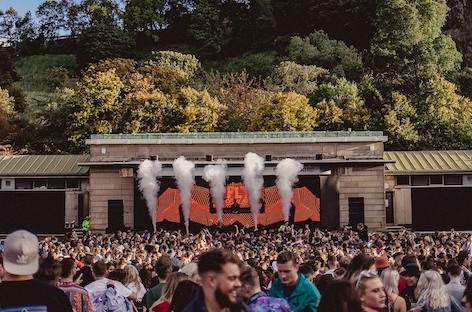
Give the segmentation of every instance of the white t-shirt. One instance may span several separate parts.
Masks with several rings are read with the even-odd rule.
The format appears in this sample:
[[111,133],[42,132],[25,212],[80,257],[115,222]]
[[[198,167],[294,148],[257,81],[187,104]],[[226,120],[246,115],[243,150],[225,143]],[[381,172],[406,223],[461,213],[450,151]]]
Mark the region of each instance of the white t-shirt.
[[93,294],[102,293],[107,290],[106,289],[108,284],[113,284],[117,292],[118,297],[119,296],[123,296],[125,298],[129,297],[132,293],[133,292],[126,287],[121,283],[121,282],[108,279],[109,278],[102,278],[100,279],[95,281],[87,285],[85,288],[93,298]]

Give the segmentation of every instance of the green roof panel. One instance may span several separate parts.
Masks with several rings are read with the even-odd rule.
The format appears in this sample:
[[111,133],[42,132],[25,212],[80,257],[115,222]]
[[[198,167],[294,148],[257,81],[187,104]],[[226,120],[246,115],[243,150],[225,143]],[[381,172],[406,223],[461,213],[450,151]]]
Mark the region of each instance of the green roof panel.
[[68,176],[85,175],[89,172],[87,167],[78,166],[78,163],[89,161],[89,155],[11,155],[9,156],[0,156],[0,176]]
[[384,159],[395,161],[394,163],[387,163],[385,166],[387,174],[416,174],[437,173],[472,172],[472,150],[443,150],[441,151],[390,151],[384,152]]

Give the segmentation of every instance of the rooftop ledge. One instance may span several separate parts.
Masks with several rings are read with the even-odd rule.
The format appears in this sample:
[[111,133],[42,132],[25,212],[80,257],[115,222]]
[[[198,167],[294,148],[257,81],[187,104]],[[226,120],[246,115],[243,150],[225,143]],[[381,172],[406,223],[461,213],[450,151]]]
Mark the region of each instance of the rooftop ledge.
[[88,145],[107,144],[186,144],[217,143],[221,144],[234,143],[287,143],[310,142],[386,142],[387,138],[382,131],[321,131],[291,132],[288,131],[284,132],[218,132],[172,133],[150,133],[128,134],[93,134],[87,142]]

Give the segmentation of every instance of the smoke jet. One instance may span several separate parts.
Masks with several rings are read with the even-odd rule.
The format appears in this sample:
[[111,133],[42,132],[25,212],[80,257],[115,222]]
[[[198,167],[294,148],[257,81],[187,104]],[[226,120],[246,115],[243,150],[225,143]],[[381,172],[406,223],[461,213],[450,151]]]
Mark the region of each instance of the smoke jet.
[[195,165],[193,162],[186,160],[184,156],[181,156],[173,161],[173,167],[174,173],[180,193],[180,197],[186,230],[187,234],[189,233],[189,222],[191,203],[191,194],[192,188],[195,183],[193,172]]
[[298,182],[298,176],[299,172],[303,169],[303,165],[297,161],[290,158],[286,158],[279,163],[276,168],[276,173],[277,177],[276,184],[281,197],[282,203],[283,211],[285,222],[289,222],[291,204],[291,200],[293,195],[293,187],[294,183]]
[[210,188],[212,199],[216,209],[219,223],[222,224],[223,211],[224,203],[225,185],[226,179],[226,170],[227,166],[222,160],[218,160],[216,165],[208,165],[204,167],[203,179],[209,183],[210,183]]
[[261,193],[264,181],[262,176],[264,169],[264,159],[258,155],[250,152],[245,155],[243,174],[243,179],[246,190],[248,194],[250,203],[251,211],[253,215],[254,223],[255,228],[257,229],[257,220],[261,205],[260,203]]
[[140,163],[139,168],[137,174],[139,182],[139,188],[142,193],[147,205],[149,214],[151,218],[154,232],[156,232],[156,209],[157,195],[161,186],[157,180],[162,168],[162,164],[157,160],[153,161],[147,159]]

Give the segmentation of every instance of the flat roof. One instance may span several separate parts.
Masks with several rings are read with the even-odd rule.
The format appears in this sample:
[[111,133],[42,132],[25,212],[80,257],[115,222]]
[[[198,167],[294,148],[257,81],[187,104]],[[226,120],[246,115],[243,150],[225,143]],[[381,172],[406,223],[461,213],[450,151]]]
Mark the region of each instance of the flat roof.
[[385,166],[385,173],[388,175],[397,175],[439,173],[465,173],[472,172],[472,150],[444,150],[442,151],[388,151],[384,152],[384,159],[394,161],[393,163],[387,163]]
[[0,176],[78,176],[87,175],[88,171],[88,167],[79,166],[79,163],[89,161],[89,155],[10,155],[8,156],[0,156]]
[[150,133],[128,134],[93,134],[86,143],[92,145],[99,144],[202,144],[206,143],[225,144],[278,143],[322,142],[386,142],[387,138],[382,131],[315,131],[297,132],[284,131],[280,132],[212,132],[178,133]]

